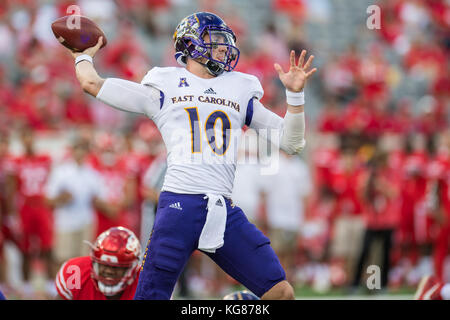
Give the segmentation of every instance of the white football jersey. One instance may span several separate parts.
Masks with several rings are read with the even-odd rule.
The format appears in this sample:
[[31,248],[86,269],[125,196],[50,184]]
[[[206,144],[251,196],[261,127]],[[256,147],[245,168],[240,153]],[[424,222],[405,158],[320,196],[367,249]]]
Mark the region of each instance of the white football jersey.
[[152,118],[160,131],[167,149],[167,161],[168,167],[162,190],[179,193],[198,194],[204,194],[211,193],[231,197],[236,166],[239,142],[243,126],[251,120],[252,110],[247,111],[249,102],[253,97],[260,99],[263,95],[263,90],[258,79],[254,76],[238,72],[226,72],[217,77],[209,79],[200,78],[184,68],[170,67],[161,68],[157,66],[148,72],[141,83],[155,87],[163,93],[161,99],[161,108]]

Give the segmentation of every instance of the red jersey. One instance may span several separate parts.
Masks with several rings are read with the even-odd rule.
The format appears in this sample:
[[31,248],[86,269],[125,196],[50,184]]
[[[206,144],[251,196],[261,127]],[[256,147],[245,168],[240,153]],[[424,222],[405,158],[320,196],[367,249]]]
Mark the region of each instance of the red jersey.
[[356,159],[351,169],[345,167],[343,155],[342,154],[331,171],[331,181],[330,186],[338,196],[337,203],[337,212],[340,214],[352,214],[356,215],[362,213],[362,205],[359,192],[364,175],[365,170]]
[[128,226],[136,235],[140,235],[141,216],[141,212],[142,204],[144,200],[144,195],[142,194],[141,187],[143,183],[142,178],[145,172],[149,165],[153,160],[153,158],[136,152],[131,151],[126,153],[121,157],[120,161],[120,165],[126,173],[128,179],[133,180],[133,181],[129,183],[133,183],[136,190],[136,197],[134,202],[133,200],[133,205],[128,208],[126,222]]
[[436,182],[436,196],[435,200],[438,201],[435,205],[438,206],[442,206],[447,217],[447,221],[450,221],[450,160],[449,155],[445,154],[438,154],[429,165],[427,172],[428,173],[428,177],[431,182],[434,181]]
[[397,195],[400,189],[400,181],[396,179],[393,170],[388,167],[377,172],[375,178],[378,182],[383,181],[393,189],[394,194],[392,198],[390,198],[382,193],[381,190],[377,190],[377,186],[370,196],[369,200],[364,202],[364,215],[368,227],[374,229],[396,228],[399,222],[399,212],[401,203]]
[[404,200],[412,203],[425,194],[426,184],[426,173],[428,158],[426,154],[421,152],[416,152],[406,156],[404,161],[403,172],[403,181],[402,196]]
[[333,166],[338,160],[339,154],[337,149],[325,148],[319,148],[314,151],[312,159],[314,165],[315,171],[315,176],[316,182],[319,187],[331,185],[332,181],[332,174]]
[[[91,275],[93,271],[92,262],[89,256],[73,258],[62,265],[55,279],[56,288],[59,295],[66,300],[107,300],[107,297],[97,289],[97,285]],[[137,286],[139,276],[139,272],[135,279],[126,287],[119,300],[132,300],[134,296]]]
[[143,156],[135,152],[128,152],[122,156],[120,160],[120,163],[124,170],[128,172],[128,174],[135,176],[138,176],[141,172],[141,164]]
[[[102,165],[98,159],[93,163],[95,168],[100,174],[104,182],[105,188],[103,192],[103,199],[112,205],[119,204],[123,201],[125,194],[125,189],[129,179],[127,170],[124,167],[119,161],[114,167],[109,167]],[[111,219],[101,212],[97,210],[97,229],[96,234],[97,236],[109,228],[116,226],[122,226],[128,228],[130,227],[128,221],[128,213],[126,210],[122,210],[115,219]]]
[[119,167],[114,167],[112,168],[101,168],[99,171],[103,178],[105,182],[106,190],[105,194],[106,200],[112,203],[117,203],[121,202],[127,178],[128,178],[126,171]]
[[16,158],[12,164],[10,172],[17,177],[18,185],[18,195],[17,200],[22,230],[21,239],[22,250],[29,253],[32,248],[32,244],[36,243],[33,239],[34,235],[38,236],[41,250],[51,250],[53,243],[53,221],[51,213],[51,209],[47,206],[45,199],[45,186],[51,170],[51,160],[50,156],[44,155],[24,155]]
[[36,155],[30,156],[24,155],[15,159],[13,170],[18,179],[18,189],[20,197],[25,201],[31,198],[35,199],[39,198],[44,199],[45,192],[44,188],[51,170],[51,158],[47,155]]

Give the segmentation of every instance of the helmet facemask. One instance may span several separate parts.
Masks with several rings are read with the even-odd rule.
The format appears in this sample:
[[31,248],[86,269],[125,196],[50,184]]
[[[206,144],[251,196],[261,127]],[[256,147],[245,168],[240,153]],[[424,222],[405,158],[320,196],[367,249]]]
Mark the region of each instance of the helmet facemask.
[[[92,277],[96,280],[98,289],[106,296],[113,296],[126,289],[125,288],[133,282],[137,274],[137,270],[138,262],[136,261],[130,265],[122,266],[114,264],[108,263],[103,262],[105,261],[98,261],[97,259],[93,259],[93,270]],[[115,276],[113,277],[105,275],[107,268],[111,268],[108,270],[114,270]]]
[[[215,27],[210,27],[203,33],[207,36],[202,37],[204,49],[205,47],[207,53],[200,53],[200,56],[207,59],[206,66],[209,72],[216,76],[220,74],[224,71],[232,71],[236,65],[239,57],[239,51],[235,45],[233,34]],[[225,52],[217,52],[220,48],[224,48]],[[214,57],[219,53],[219,58]],[[204,40],[206,37],[207,41]]]
[[[236,38],[231,29],[224,24],[220,25],[213,24],[205,25],[199,29],[199,24],[186,18],[178,27],[174,35],[176,53],[175,56],[178,62],[186,67],[186,61],[187,57],[191,58],[203,65],[212,75],[217,76],[223,73],[223,71],[231,71],[236,67],[240,53],[235,44]],[[219,52],[220,59],[215,59],[215,55],[217,48],[224,48],[225,52]]]
[[127,286],[131,285],[138,275],[141,249],[139,241],[133,232],[128,229],[121,227],[113,227],[102,233],[98,236],[94,244],[87,242],[91,248],[91,252],[92,270],[91,275],[98,290],[107,296],[113,296],[125,290]]

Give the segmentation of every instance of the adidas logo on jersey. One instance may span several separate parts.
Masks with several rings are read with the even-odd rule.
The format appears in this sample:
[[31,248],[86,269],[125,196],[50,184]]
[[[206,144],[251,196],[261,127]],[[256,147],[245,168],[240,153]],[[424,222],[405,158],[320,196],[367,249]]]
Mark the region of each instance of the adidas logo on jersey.
[[216,206],[218,206],[223,207],[223,205],[220,199],[219,198],[216,202]]
[[206,90],[205,89],[204,94],[216,94],[216,92],[211,88],[210,88]]
[[182,210],[182,208],[180,204],[180,202],[177,202],[172,204],[168,207],[179,210]]

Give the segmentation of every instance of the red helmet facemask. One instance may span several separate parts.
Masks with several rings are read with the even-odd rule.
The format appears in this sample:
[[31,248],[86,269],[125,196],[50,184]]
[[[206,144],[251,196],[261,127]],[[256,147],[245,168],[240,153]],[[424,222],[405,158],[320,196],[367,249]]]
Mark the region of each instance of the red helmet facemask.
[[[91,250],[91,258],[93,266],[92,277],[93,278],[98,290],[107,296],[115,295],[124,290],[128,285],[132,284],[136,277],[138,272],[141,249],[139,241],[132,231],[122,227],[115,227],[109,229],[98,236]],[[117,275],[114,277],[110,276],[113,274]],[[120,270],[115,268],[121,268]]]

